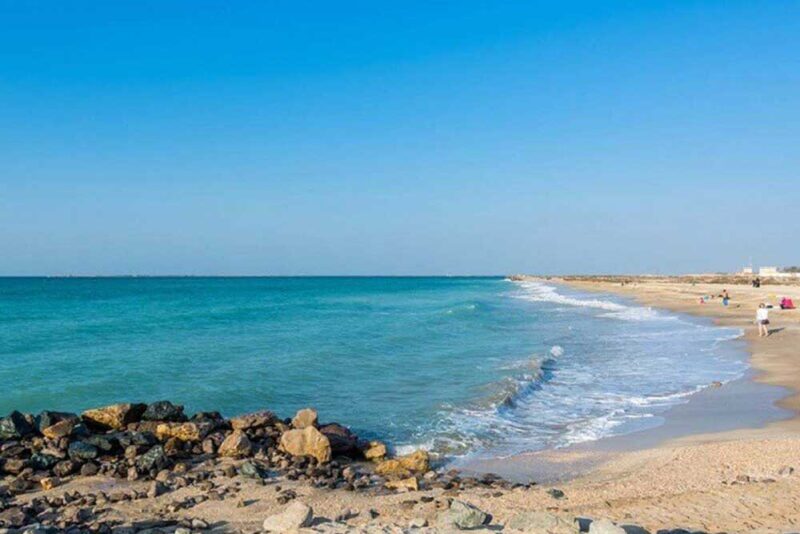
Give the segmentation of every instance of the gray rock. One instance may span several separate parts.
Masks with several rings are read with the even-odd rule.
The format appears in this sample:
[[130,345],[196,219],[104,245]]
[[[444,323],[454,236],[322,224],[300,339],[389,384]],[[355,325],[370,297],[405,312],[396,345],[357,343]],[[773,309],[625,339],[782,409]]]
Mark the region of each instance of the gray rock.
[[611,520],[606,519],[593,520],[589,527],[589,534],[626,534],[626,531],[621,527],[615,524]]
[[410,520],[409,524],[409,528],[414,529],[424,528],[428,526],[428,522],[425,518],[421,517],[417,517]]
[[184,407],[181,405],[176,405],[166,400],[162,400],[149,404],[142,416],[142,420],[157,421],[169,421],[178,422],[186,420],[184,413]]
[[98,451],[96,447],[88,443],[81,441],[71,442],[68,448],[68,454],[70,458],[75,461],[82,462],[94,459],[98,456]]
[[311,507],[299,501],[293,501],[280,513],[271,516],[265,519],[262,526],[264,531],[279,533],[290,532],[297,529],[310,526],[313,516],[313,511]]
[[248,478],[258,479],[262,478],[261,473],[257,466],[253,462],[246,461],[239,466],[238,471],[239,475],[243,477]]
[[33,432],[33,427],[26,417],[21,413],[17,411],[12,411],[7,417],[0,419],[0,439],[7,440],[26,436]]
[[523,512],[513,517],[506,523],[505,527],[511,531],[532,533],[561,534],[573,534],[579,532],[577,524],[562,517],[546,512]]
[[485,524],[489,522],[491,518],[489,515],[471,504],[458,500],[453,500],[450,505],[449,509],[439,514],[437,518],[437,525],[444,528],[473,529]]
[[164,468],[168,465],[168,460],[161,445],[156,445],[147,452],[136,459],[136,467],[142,472],[147,472],[154,469],[159,470]]

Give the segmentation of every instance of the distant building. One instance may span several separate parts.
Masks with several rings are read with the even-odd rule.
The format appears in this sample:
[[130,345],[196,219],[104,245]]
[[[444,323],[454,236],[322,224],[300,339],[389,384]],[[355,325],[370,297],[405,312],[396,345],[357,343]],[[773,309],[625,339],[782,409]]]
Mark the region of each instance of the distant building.
[[740,274],[745,275],[752,275],[753,273],[753,268],[751,267],[746,267],[741,270]]
[[765,277],[780,278],[796,278],[800,277],[800,273],[784,272],[775,267],[769,266],[771,267],[761,267],[759,270],[759,276]]

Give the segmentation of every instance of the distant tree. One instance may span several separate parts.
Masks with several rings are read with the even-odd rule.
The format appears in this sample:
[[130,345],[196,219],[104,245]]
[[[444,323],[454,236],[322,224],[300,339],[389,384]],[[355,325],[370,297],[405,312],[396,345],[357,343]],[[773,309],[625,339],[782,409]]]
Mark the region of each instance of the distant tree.
[[781,272],[790,273],[800,273],[800,266],[790,266],[786,267],[782,267]]

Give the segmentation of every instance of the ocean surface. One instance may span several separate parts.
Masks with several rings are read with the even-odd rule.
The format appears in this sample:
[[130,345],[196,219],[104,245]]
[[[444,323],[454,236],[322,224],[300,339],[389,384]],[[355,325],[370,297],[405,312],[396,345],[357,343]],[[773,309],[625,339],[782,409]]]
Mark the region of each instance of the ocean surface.
[[748,366],[738,330],[713,326],[708,321],[649,309],[610,295],[583,293],[550,283],[513,282],[499,278],[4,278],[0,282],[0,411],[79,410],[115,402],[168,399],[185,404],[187,411],[218,410],[228,416],[267,407],[285,418],[306,405],[319,409],[321,420],[345,423],[363,436],[384,439],[401,449],[422,446],[450,457],[491,457],[564,446],[659,425],[664,411],[715,381],[726,382],[742,376]]

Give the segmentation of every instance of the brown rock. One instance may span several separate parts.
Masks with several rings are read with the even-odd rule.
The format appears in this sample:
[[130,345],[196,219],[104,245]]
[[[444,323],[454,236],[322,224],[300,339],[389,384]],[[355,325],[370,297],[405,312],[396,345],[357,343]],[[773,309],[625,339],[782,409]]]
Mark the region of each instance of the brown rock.
[[75,427],[77,421],[71,420],[63,420],[43,429],[42,430],[42,434],[49,439],[55,440],[69,436]]
[[59,480],[53,477],[45,477],[39,480],[41,486],[44,491],[50,490],[59,485]]
[[146,404],[136,404],[124,403],[88,410],[82,413],[83,420],[89,425],[105,429],[123,430],[128,424],[138,422],[146,408]]
[[164,441],[170,438],[175,438],[185,442],[196,442],[202,440],[206,433],[211,429],[209,423],[166,423],[158,424],[156,428],[156,435],[160,440]]
[[272,425],[277,421],[277,417],[272,412],[266,411],[261,411],[232,418],[231,417],[230,422],[233,429],[240,429],[242,430],[256,428],[261,428]]
[[331,460],[331,447],[329,439],[314,427],[308,427],[303,429],[288,430],[281,435],[280,442],[280,448],[286,452],[294,456],[310,456],[316,458],[319,463],[325,463]]
[[419,450],[411,454],[380,462],[375,469],[376,473],[384,476],[395,477],[407,477],[411,474],[416,473],[423,473],[429,470],[430,465],[429,460],[429,454],[425,451]]
[[218,450],[218,455],[226,457],[244,457],[249,456],[252,452],[252,446],[250,441],[244,431],[236,429],[223,441]]
[[312,426],[316,427],[318,420],[318,413],[313,408],[306,408],[298,411],[292,421],[292,426],[296,429],[303,429]]
[[385,444],[379,441],[371,441],[367,447],[363,451],[363,455],[367,460],[378,461],[382,460],[386,457],[387,453],[387,448]]
[[409,478],[392,481],[387,481],[384,486],[390,489],[401,490],[418,491],[419,487],[418,481],[416,477],[409,477]]

